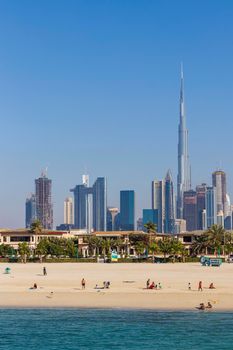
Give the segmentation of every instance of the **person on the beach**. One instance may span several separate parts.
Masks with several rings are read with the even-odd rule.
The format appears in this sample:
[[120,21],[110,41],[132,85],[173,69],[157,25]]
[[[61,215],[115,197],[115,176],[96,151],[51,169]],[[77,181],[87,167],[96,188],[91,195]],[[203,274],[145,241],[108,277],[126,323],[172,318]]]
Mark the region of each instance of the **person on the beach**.
[[35,283],[34,282],[33,289],[37,289],[37,284]]
[[81,283],[82,289],[85,289],[86,282],[84,278],[83,277]]
[[158,283],[158,289],[162,289],[161,283]]
[[202,281],[199,281],[198,287],[198,291],[203,291],[202,286]]
[[46,276],[47,274],[47,272],[46,267],[43,267],[43,275]]
[[215,289],[214,284],[212,282],[209,287],[209,289]]
[[148,289],[150,285],[150,279],[148,279],[146,283],[146,288]]
[[200,303],[200,306],[196,308],[200,310],[205,310],[205,307],[204,303]]
[[149,287],[149,289],[155,289],[155,283],[153,281]]
[[206,308],[211,309],[214,307],[212,305],[209,301],[206,307]]
[[189,281],[188,286],[188,290],[191,290],[191,283]]

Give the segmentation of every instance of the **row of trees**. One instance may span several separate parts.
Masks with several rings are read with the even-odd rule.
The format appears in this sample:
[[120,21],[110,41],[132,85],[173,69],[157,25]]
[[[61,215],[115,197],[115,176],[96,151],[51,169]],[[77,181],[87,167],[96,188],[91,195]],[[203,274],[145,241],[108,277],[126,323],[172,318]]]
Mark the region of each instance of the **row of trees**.
[[18,248],[16,252],[13,247],[5,244],[0,244],[0,256],[7,257],[16,256],[20,255],[22,262],[26,262],[29,256],[38,257],[42,263],[42,259],[48,256],[55,257],[68,257],[72,258],[77,256],[77,241],[74,239],[69,239],[52,237],[50,238],[45,238],[41,239],[34,250],[31,250],[27,242],[23,242],[18,244]]

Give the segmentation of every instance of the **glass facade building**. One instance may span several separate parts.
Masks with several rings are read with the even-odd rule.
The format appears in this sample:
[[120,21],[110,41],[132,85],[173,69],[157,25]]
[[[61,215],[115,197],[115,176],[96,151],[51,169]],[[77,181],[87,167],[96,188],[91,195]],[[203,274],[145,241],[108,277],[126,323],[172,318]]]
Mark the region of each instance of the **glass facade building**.
[[150,209],[143,209],[143,230],[146,231],[146,229],[144,225],[148,223],[149,222],[150,222],[156,225],[156,229],[157,231],[158,223],[158,210]]
[[212,225],[217,224],[217,209],[216,192],[216,188],[214,187],[207,187],[206,192],[206,228],[210,228]]
[[123,191],[120,191],[120,229],[123,231],[134,231],[135,227],[135,192],[132,190],[127,190]]

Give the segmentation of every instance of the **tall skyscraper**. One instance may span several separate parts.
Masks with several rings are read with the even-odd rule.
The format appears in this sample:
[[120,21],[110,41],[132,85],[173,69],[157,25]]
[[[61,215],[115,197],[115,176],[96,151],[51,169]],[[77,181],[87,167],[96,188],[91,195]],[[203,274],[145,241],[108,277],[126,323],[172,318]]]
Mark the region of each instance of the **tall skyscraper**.
[[40,178],[36,179],[35,181],[35,185],[36,207],[36,214],[37,218],[41,223],[44,229],[53,229],[53,216],[52,195],[52,180],[48,179],[46,173],[42,173]]
[[166,175],[164,183],[165,189],[164,188],[165,194],[165,213],[164,232],[167,233],[174,233],[175,216],[174,205],[174,193],[172,177],[170,170],[169,170]]
[[188,131],[186,125],[185,107],[184,102],[184,84],[183,69],[181,66],[181,77],[180,100],[180,120],[179,124],[178,143],[178,165],[177,188],[177,218],[182,219],[183,217],[183,198],[184,192],[191,189],[191,178],[189,161],[188,148]]
[[83,185],[78,185],[70,191],[74,193],[74,224],[75,228],[80,229],[86,229],[89,234],[92,230],[97,231],[106,231],[107,219],[107,191],[106,178],[102,177],[98,178],[94,184],[93,187],[89,187],[89,180],[88,176],[83,176]]
[[30,228],[31,224],[36,220],[36,198],[34,194],[33,194],[28,198],[26,199],[25,208],[25,226],[26,228]]
[[196,186],[197,202],[197,230],[203,230],[204,228],[203,221],[203,212],[206,208],[206,189],[207,185],[206,184],[203,184]]
[[94,184],[92,189],[93,197],[93,227],[95,231],[106,231],[107,221],[107,189],[106,178],[104,177],[98,177]]
[[134,231],[135,227],[135,192],[132,190],[123,190],[125,191],[120,191],[120,229],[123,231]]
[[71,197],[67,197],[64,202],[64,224],[71,225],[73,225],[73,199]]
[[152,182],[152,209],[158,211],[158,223],[157,232],[162,233],[164,233],[165,212],[165,191],[164,180],[155,180],[153,181]]
[[183,217],[186,221],[186,227],[187,231],[195,231],[197,228],[197,196],[196,191],[190,190],[184,192],[184,202]]
[[[212,187],[213,185],[216,189],[216,197],[217,213],[221,211],[224,211],[226,207],[226,203],[227,199],[226,194],[226,176],[225,172],[221,170],[216,170],[212,175]],[[227,213],[223,213],[226,214],[227,216]]]
[[208,228],[215,224],[217,224],[217,209],[216,192],[216,188],[214,187],[207,187],[206,190],[206,227],[204,228]]

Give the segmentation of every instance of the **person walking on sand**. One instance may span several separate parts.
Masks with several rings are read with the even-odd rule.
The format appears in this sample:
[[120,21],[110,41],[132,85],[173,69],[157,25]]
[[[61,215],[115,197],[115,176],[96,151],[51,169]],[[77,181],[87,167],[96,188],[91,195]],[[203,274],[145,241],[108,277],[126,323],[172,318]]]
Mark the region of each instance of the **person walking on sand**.
[[202,281],[199,281],[198,287],[198,291],[203,291],[202,286]]
[[47,272],[46,267],[43,267],[43,275],[46,276],[47,274]]
[[84,278],[83,277],[81,283],[82,289],[85,289],[86,282]]

